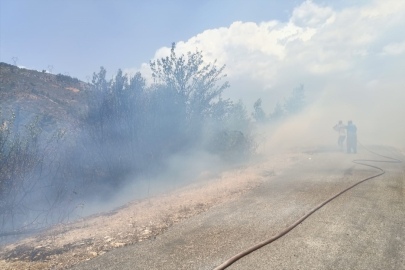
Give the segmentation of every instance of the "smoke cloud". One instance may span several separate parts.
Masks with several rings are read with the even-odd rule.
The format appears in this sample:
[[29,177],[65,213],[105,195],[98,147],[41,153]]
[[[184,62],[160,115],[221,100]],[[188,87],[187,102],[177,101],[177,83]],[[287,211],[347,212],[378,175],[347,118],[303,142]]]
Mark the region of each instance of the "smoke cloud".
[[[401,67],[405,61],[405,1],[373,1],[337,10],[308,1],[303,2],[293,10],[287,23],[271,20],[259,23],[236,21],[226,28],[209,29],[185,41],[178,42],[176,48],[180,54],[197,49],[202,50],[206,61],[213,62],[216,58],[219,65],[226,64],[226,72],[232,87],[224,92],[224,97],[234,100],[242,99],[250,110],[255,100],[261,97],[266,112],[271,112],[277,102],[281,101],[289,95],[292,89],[301,83],[305,85],[308,107],[305,113],[289,120],[274,133],[272,139],[276,145],[282,142],[289,144],[308,144],[330,140],[334,135],[331,128],[338,120],[346,121],[351,120],[358,126],[360,142],[405,146],[405,125],[401,124],[401,116],[405,115],[405,92],[403,88],[405,80]],[[138,70],[148,77],[148,65],[144,64],[139,68],[130,68],[125,70],[128,74]],[[163,47],[156,51],[155,58],[160,58],[169,54],[171,48]]]

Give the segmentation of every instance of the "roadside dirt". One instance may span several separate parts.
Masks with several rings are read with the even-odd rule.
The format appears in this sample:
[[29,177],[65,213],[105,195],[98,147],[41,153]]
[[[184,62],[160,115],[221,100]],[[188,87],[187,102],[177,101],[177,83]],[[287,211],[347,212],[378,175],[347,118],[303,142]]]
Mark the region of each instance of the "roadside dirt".
[[113,211],[98,214],[66,224],[60,224],[52,227],[39,234],[27,238],[12,244],[0,246],[0,269],[7,270],[17,270],[28,269],[32,270],[53,269],[63,269],[82,261],[89,260],[117,248],[143,241],[162,233],[169,227],[197,214],[204,212],[215,206],[237,198],[247,191],[258,186],[264,181],[281,172],[295,163],[302,154],[296,153],[290,153],[268,158],[263,162],[253,165],[237,168],[218,174],[207,172],[201,173],[196,182],[174,191],[146,199],[133,201]]

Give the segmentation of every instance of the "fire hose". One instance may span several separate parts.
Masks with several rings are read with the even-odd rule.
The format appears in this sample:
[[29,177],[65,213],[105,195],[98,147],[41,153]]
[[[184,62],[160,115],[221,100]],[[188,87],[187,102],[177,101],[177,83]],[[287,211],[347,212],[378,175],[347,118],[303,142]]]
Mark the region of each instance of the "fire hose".
[[275,241],[283,236],[292,230],[306,219],[315,212],[331,201],[347,191],[360,184],[366,181],[380,176],[384,174],[385,170],[377,166],[372,165],[364,163],[365,162],[395,163],[400,163],[403,161],[398,159],[382,155],[374,152],[368,149],[359,142],[357,143],[372,154],[388,159],[388,160],[354,159],[352,162],[356,164],[365,166],[373,168],[379,170],[380,172],[372,176],[363,179],[357,182],[345,189],[334,195],[328,199],[318,205],[287,228],[278,234],[255,245],[235,255],[224,262],[213,270],[221,270],[225,269],[238,260],[247,255],[259,249],[264,246],[269,244]]

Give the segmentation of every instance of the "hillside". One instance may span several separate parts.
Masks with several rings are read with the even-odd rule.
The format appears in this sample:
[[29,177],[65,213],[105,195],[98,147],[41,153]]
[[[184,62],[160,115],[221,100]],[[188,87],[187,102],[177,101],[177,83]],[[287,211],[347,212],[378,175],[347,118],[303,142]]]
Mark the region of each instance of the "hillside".
[[16,121],[21,124],[32,118],[35,114],[42,117],[42,121],[45,126],[51,126],[57,123],[62,123],[76,118],[82,110],[86,96],[85,92],[89,89],[88,84],[82,82],[75,78],[60,74],[56,75],[22,68],[1,62],[0,65],[0,112],[6,117],[10,114],[11,110],[16,113]]

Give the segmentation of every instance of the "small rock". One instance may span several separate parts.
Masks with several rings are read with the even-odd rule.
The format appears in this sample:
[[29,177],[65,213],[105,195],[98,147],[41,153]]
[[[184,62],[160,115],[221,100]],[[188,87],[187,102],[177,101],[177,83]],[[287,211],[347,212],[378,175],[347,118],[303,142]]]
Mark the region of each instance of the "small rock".
[[90,252],[90,256],[91,254],[94,258],[95,257],[98,255],[97,252]]
[[112,243],[112,247],[113,246],[117,248],[120,247],[124,247],[125,245],[125,243]]

